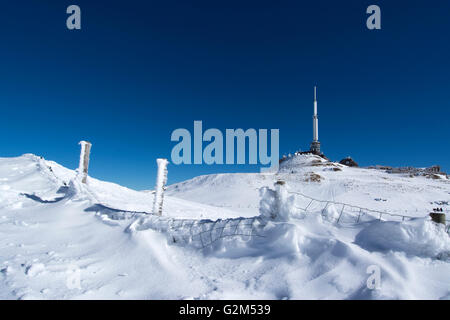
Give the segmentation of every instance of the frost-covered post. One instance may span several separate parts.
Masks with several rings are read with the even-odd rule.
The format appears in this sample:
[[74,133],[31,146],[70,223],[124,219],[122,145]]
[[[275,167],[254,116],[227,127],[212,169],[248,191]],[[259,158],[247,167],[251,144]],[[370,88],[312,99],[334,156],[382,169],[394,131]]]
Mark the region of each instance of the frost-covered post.
[[153,213],[160,216],[162,215],[163,199],[164,192],[166,181],[167,183],[167,168],[168,160],[166,159],[157,159],[157,165],[158,165],[156,182],[155,195],[154,200]]
[[286,182],[282,180],[278,180],[275,184],[275,201],[276,211],[278,214],[278,216],[282,216],[283,206],[283,205],[286,201],[287,196],[286,189]]
[[291,207],[294,200],[293,197],[289,197],[285,181],[279,180],[275,184],[275,190],[270,189],[266,187],[260,189],[260,193],[261,199],[259,209],[262,217],[277,221],[289,221]]
[[82,183],[86,183],[88,173],[89,163],[90,152],[92,144],[90,142],[84,141],[80,141],[79,143],[81,146],[80,160],[79,165],[78,174],[80,174]]

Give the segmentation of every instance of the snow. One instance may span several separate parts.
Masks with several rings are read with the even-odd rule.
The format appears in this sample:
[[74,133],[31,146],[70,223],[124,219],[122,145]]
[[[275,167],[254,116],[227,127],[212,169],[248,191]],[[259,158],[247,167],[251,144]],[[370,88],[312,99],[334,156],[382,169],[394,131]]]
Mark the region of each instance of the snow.
[[450,253],[450,239],[445,230],[445,226],[436,224],[429,220],[424,218],[402,223],[396,222],[375,222],[363,229],[355,238],[355,243],[370,250],[387,251],[389,250],[402,252],[414,256],[437,257],[438,255],[446,252]]
[[[75,179],[76,172],[36,156],[28,154],[14,158],[0,158],[0,299],[450,299],[450,240],[444,226],[431,222],[428,214],[435,202],[448,201],[450,197],[450,180],[443,178],[438,180],[416,177],[412,178],[371,169],[351,168],[310,155],[294,156],[281,163],[279,173],[219,174],[199,177],[169,186],[164,197],[162,217],[152,214],[154,195],[149,192],[140,192],[89,177],[86,185]],[[403,220],[387,214],[381,220],[369,213],[357,221],[358,211],[353,212],[351,205],[415,218]],[[381,269],[381,287],[375,291],[367,288],[368,270],[373,265]],[[311,201],[309,197],[322,201],[335,201],[324,207],[322,202]],[[286,185],[273,185],[277,180],[284,180]],[[448,218],[448,204],[443,206]]]
[[25,272],[29,277],[33,277],[45,271],[45,267],[44,264],[40,263],[36,263],[31,265],[26,268]]

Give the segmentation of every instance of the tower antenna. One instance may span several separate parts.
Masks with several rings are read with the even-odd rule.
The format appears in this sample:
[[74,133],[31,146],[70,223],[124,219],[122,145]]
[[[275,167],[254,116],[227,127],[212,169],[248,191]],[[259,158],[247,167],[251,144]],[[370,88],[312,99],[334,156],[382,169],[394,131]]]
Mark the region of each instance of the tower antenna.
[[310,151],[314,154],[320,155],[321,154],[320,149],[320,143],[318,137],[318,126],[317,105],[317,86],[314,86],[314,103],[313,124],[313,140],[310,146]]

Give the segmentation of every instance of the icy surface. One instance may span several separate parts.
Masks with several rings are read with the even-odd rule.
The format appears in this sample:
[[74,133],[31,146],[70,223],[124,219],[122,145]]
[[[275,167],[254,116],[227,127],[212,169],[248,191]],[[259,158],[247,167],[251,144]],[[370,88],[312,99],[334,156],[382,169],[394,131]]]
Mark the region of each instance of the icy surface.
[[[76,172],[33,155],[25,155],[17,158],[0,158],[0,299],[450,299],[450,243],[445,228],[430,221],[427,214],[439,202],[450,200],[450,181],[445,178],[433,180],[422,177],[411,178],[375,170],[350,168],[312,156],[294,157],[283,162],[278,174],[222,174],[198,177],[169,187],[165,195],[162,218],[152,215],[153,193],[140,192],[89,177],[86,185],[74,180]],[[339,203],[416,217],[412,220],[398,221],[388,216],[379,222],[376,216],[359,217],[359,211],[343,211]],[[376,265],[381,269],[381,288],[371,291],[366,284],[369,275],[367,268]],[[336,202],[323,208],[320,202],[311,202],[295,192],[321,200]],[[273,183],[279,180],[286,181],[286,189],[276,190]],[[447,213],[449,206],[441,205]]]

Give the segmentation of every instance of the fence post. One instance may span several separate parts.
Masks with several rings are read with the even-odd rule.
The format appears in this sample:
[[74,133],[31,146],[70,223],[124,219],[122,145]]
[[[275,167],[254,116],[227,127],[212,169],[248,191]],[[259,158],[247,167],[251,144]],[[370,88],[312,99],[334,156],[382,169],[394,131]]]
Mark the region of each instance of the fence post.
[[356,223],[360,223],[359,222],[361,215],[362,209],[360,208],[358,216]]
[[322,209],[321,214],[322,218],[324,215],[324,213],[327,208],[329,204],[329,203],[327,200],[325,207]]
[[337,222],[338,224],[343,213],[345,207],[345,203],[342,208],[341,212],[337,220]]
[[82,183],[86,183],[87,179],[89,164],[90,152],[92,144],[90,142],[86,141],[80,141],[79,144],[81,145],[81,149],[79,167],[78,172],[81,176],[81,181]]
[[275,212],[276,216],[272,216],[272,219],[276,219],[287,220],[289,217],[286,216],[286,212],[284,212],[283,208],[283,204],[286,199],[286,182],[282,180],[278,180],[275,184]]
[[153,213],[160,216],[162,215],[163,199],[165,187],[165,185],[167,182],[167,168],[168,160],[166,159],[157,159],[157,166],[158,164],[156,183],[154,202],[153,209]]
[[277,180],[276,184],[275,182],[276,201],[276,211],[278,215],[280,212],[281,207],[282,203],[282,189],[285,185],[285,181],[281,180]]

